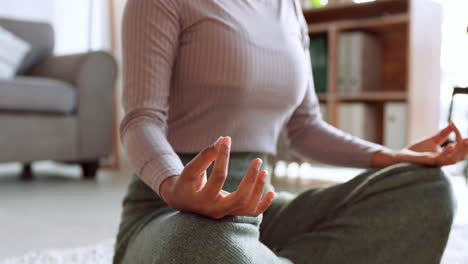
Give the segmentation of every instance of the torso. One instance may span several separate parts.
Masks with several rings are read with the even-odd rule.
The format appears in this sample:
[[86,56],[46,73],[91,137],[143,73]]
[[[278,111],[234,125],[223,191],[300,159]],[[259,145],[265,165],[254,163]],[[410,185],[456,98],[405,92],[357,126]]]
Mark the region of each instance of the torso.
[[[236,142],[236,136],[246,136],[257,138],[262,135],[275,138],[269,142],[275,142],[281,125],[288,118],[303,99],[307,87],[308,73],[302,34],[294,0],[192,0],[180,2],[182,32],[180,36],[178,54],[173,70],[168,123],[169,129],[168,138],[173,144],[176,151],[189,152],[198,150],[186,149],[187,144],[177,144],[186,136],[182,131],[198,131],[202,129],[209,129],[206,124],[213,121],[226,123],[220,134],[234,137],[232,142]],[[274,119],[272,126],[258,131],[248,131],[249,122],[262,121]],[[229,120],[236,121],[229,124]],[[249,150],[242,147],[242,151]]]

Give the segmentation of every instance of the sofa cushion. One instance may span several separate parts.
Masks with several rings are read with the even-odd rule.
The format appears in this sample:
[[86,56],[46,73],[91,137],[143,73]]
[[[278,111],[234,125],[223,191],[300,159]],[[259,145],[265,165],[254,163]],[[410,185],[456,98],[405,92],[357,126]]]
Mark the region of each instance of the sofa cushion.
[[18,75],[25,74],[29,68],[37,63],[47,56],[51,55],[54,47],[54,32],[52,26],[47,23],[25,21],[5,18],[0,18],[0,26],[9,31],[30,44],[31,48],[30,52],[26,56],[18,70]]
[[7,79],[13,78],[16,74],[23,60],[30,49],[30,45],[26,42],[0,26],[0,78]]
[[62,81],[44,78],[22,77],[18,77],[10,80],[0,80],[0,111],[11,111],[34,112],[56,113],[65,114],[72,113],[75,109],[77,98],[75,88],[69,84]]

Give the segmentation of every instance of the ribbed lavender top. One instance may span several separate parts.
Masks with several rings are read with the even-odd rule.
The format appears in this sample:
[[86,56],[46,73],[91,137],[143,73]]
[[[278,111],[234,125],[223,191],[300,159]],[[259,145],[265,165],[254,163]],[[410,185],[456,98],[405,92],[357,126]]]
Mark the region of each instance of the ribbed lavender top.
[[124,73],[124,86],[123,101],[126,113],[121,125],[121,137],[131,163],[142,180],[158,193],[161,182],[168,177],[180,174],[183,169],[183,165],[176,153],[196,153],[212,143],[220,136],[231,136],[233,152],[260,152],[275,153],[277,140],[280,130],[286,125],[291,146],[300,153],[312,159],[333,164],[363,167],[369,166],[371,153],[380,150],[381,146],[355,138],[328,125],[322,119],[313,85],[308,47],[309,40],[307,27],[298,2],[294,0],[128,0],[123,23]]

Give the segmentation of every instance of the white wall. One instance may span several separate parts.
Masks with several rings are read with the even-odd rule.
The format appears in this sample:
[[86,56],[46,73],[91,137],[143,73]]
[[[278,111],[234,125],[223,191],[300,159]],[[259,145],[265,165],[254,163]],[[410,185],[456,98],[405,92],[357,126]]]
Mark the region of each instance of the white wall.
[[56,54],[66,54],[86,51],[87,49],[96,50],[108,50],[110,46],[108,15],[107,0],[83,0],[75,1],[55,0],[54,11],[54,28],[56,29],[57,41]]
[[65,54],[82,52],[88,50],[89,1],[85,0],[72,1],[54,0],[54,13],[53,22],[57,40],[55,54]]
[[8,17],[42,21],[47,22],[52,22],[53,18],[54,10],[54,4],[55,0],[1,0],[0,7],[0,16],[4,16]]
[[[442,43],[441,68],[442,68],[442,83],[441,98],[442,104],[441,127],[446,125],[449,106],[453,87],[456,86],[468,87],[468,35],[467,31],[468,23],[468,16],[465,14],[468,9],[468,1],[464,0],[436,0],[441,4],[443,8]],[[456,123],[464,137],[468,137],[468,104],[466,104],[468,96],[461,95],[455,100],[452,118]]]
[[[54,53],[58,55],[83,52],[91,49],[96,50],[109,49],[108,12],[106,0],[9,0],[1,0],[0,16],[47,22],[53,25],[55,32],[55,49]],[[92,26],[89,28],[90,10],[90,2],[93,6]],[[91,42],[88,33],[91,28]]]

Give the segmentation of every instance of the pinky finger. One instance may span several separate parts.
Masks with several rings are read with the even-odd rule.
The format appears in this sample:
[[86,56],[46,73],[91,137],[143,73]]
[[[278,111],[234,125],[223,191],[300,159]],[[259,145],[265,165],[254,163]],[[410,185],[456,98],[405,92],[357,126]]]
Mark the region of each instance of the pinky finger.
[[261,214],[266,211],[271,204],[275,196],[274,192],[268,192],[263,198],[258,205],[255,211],[254,215],[257,216]]

